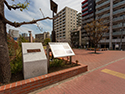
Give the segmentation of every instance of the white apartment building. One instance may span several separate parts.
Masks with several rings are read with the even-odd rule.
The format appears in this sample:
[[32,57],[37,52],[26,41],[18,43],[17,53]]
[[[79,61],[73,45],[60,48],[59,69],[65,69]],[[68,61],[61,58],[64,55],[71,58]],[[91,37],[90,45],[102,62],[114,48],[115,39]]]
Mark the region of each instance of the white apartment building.
[[54,27],[56,34],[56,40],[59,42],[69,42],[70,44],[70,31],[76,28],[77,26],[77,11],[68,7],[66,7],[60,11],[57,15],[59,15],[59,17],[54,20]]

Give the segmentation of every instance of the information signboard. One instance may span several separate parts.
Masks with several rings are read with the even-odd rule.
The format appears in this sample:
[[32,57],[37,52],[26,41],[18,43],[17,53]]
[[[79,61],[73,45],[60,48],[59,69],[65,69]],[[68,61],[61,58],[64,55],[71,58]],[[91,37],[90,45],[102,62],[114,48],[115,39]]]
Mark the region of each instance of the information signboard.
[[71,56],[75,55],[68,43],[52,42],[49,42],[50,47],[54,56],[54,58],[61,57]]

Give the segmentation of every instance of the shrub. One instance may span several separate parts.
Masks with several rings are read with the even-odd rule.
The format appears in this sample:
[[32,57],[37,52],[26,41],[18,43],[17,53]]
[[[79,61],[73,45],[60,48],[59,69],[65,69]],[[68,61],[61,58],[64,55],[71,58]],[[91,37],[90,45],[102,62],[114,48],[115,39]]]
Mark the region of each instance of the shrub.
[[9,35],[7,35],[7,42],[9,51],[9,55],[10,59],[10,61],[12,56],[16,56],[16,49],[18,49],[18,43],[14,41],[14,39]]
[[[19,48],[15,50],[15,48],[13,52],[13,49],[10,49],[9,51],[15,54],[15,58],[10,61],[11,69],[11,73],[14,74],[18,73],[18,72],[22,71],[23,67],[22,58],[22,53],[21,48],[22,50],[21,45],[21,43],[24,42],[29,42],[23,38],[25,37],[20,36],[18,40],[18,44],[16,45],[20,45],[17,47]],[[10,44],[10,43],[9,42],[9,44]]]
[[21,49],[19,49],[17,50],[18,54],[15,59],[10,62],[11,68],[11,72],[12,74],[16,74],[18,72],[22,71],[23,68],[22,57]]
[[54,59],[50,62],[49,68],[50,67],[63,67],[65,65],[63,61],[64,60]]

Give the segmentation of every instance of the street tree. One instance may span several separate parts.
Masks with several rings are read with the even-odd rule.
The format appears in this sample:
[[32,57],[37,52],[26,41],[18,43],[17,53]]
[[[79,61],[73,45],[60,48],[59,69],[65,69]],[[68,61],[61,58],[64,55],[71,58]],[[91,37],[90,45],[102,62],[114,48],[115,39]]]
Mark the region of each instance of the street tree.
[[101,19],[97,20],[95,20],[90,23],[86,24],[84,27],[84,28],[87,33],[87,35],[91,43],[92,42],[94,45],[95,50],[94,48],[94,50],[96,54],[96,50],[98,43],[99,45],[99,42],[102,38],[105,33],[108,32],[108,27],[106,23]]
[[49,41],[50,42],[51,42],[50,38],[46,38],[45,40],[44,38],[44,45],[47,45]]
[[55,18],[46,17],[35,20],[34,20],[27,22],[23,21],[25,22],[12,22],[8,20],[5,16],[5,14],[4,9],[6,5],[7,7],[11,12],[12,8],[13,10],[20,9],[20,11],[22,11],[27,8],[28,4],[29,6],[29,2],[28,0],[24,0],[26,1],[23,3],[16,1],[15,3],[15,0],[11,0],[13,1],[13,5],[9,5],[9,3],[5,0],[0,0],[0,82],[3,83],[9,83],[11,76],[11,72],[10,63],[8,50],[7,41],[7,35],[6,28],[6,24],[8,24],[15,27],[20,27],[22,25],[29,24],[33,24],[37,22],[42,20],[49,19],[51,20]]

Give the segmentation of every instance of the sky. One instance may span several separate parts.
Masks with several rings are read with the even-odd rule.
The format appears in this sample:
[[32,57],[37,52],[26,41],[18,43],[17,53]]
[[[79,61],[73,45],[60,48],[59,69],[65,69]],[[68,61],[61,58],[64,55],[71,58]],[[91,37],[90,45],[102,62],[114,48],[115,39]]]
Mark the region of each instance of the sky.
[[[52,17],[52,11],[50,9],[50,0],[30,0],[30,4],[29,4],[28,8],[22,11],[18,10],[20,9],[14,10],[12,9],[11,11],[7,9],[7,8],[5,4],[5,16],[9,21],[16,22],[30,21],[34,19],[44,18],[43,17],[43,16],[40,10],[40,7],[45,17]],[[51,35],[52,27],[52,20],[47,20],[49,19],[37,22],[42,29],[43,27],[43,29],[41,32],[36,25],[36,24],[23,25],[20,27],[16,28],[7,24],[6,26],[7,28],[7,33],[9,29],[19,30],[20,35],[22,33],[27,33],[28,35],[28,31],[32,31],[32,33],[34,38],[36,33],[37,34],[45,32],[50,32]],[[83,0],[53,0],[57,5],[58,3],[58,10],[57,12],[61,11],[62,9],[66,7],[66,6],[76,10],[79,12],[81,12],[81,2],[85,1]],[[14,2],[11,1],[13,0],[6,0],[10,5],[14,4]],[[26,0],[24,0],[15,0],[15,3],[22,2]]]

